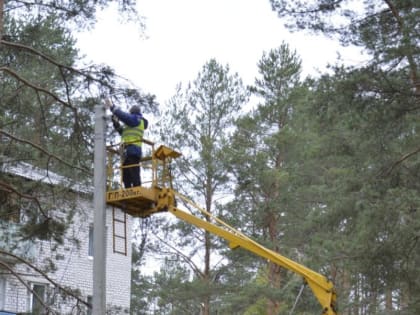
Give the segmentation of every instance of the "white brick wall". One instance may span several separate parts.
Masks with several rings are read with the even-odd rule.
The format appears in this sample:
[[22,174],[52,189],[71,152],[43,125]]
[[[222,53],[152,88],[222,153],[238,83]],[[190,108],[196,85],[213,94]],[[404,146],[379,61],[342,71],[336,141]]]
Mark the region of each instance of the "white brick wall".
[[[89,227],[93,222],[92,200],[87,200],[82,197],[76,197],[76,207],[81,210],[81,215],[74,218],[75,222],[70,228],[63,244],[54,249],[54,243],[44,241],[37,244],[38,257],[34,264],[40,267],[39,263],[46,258],[51,258],[57,266],[57,271],[48,273],[49,277],[63,286],[79,290],[85,300],[92,295],[92,288],[93,258],[88,256],[89,234]],[[131,236],[132,220],[131,216],[127,216],[127,256],[113,252],[113,236],[112,209],[108,207],[106,215],[107,235],[106,281],[107,285],[106,299],[107,305],[113,306],[124,309],[128,312],[130,303],[131,259]],[[29,307],[29,293],[26,287],[13,275],[3,275],[6,279],[6,293],[4,309],[13,312],[27,312]],[[25,282],[48,283],[44,278],[26,266],[19,264],[13,268]],[[75,301],[70,299],[68,305],[57,300],[56,304],[60,309],[60,314],[78,314],[72,307]],[[69,241],[69,237],[75,237],[80,240],[79,246]],[[123,213],[117,209],[118,216],[123,218]],[[57,255],[64,257],[64,259],[56,260]],[[117,234],[122,235],[121,225]],[[126,314],[123,312],[113,312],[113,314]]]

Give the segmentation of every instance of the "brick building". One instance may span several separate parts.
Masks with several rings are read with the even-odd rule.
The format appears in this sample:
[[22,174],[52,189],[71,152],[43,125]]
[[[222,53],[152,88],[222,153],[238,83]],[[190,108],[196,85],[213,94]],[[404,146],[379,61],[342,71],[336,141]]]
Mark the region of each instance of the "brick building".
[[[46,305],[57,314],[90,314],[90,310],[82,303],[77,303],[76,299],[62,296],[62,291],[55,287],[54,282],[69,290],[74,290],[84,301],[91,302],[92,297],[93,259],[93,196],[91,189],[78,186],[73,186],[70,192],[72,203],[63,203],[58,199],[54,197],[54,207],[75,207],[73,222],[67,231],[62,244],[51,241],[39,241],[29,240],[17,242],[16,236],[13,232],[18,230],[19,220],[7,220],[0,218],[0,251],[14,254],[30,262],[32,266],[23,263],[16,257],[0,253],[0,314],[9,312],[13,314],[44,314],[42,303]],[[130,303],[131,257],[131,245],[130,240],[132,225],[132,218],[117,209],[108,208],[106,215],[107,248],[106,253],[106,297],[108,314],[128,314]],[[4,174],[25,180],[41,182],[47,185],[59,185],[63,178],[50,172],[46,176],[45,171],[24,163],[8,164],[0,170]],[[46,274],[52,281],[48,281],[44,275],[37,271],[34,267],[42,269],[49,260],[57,266]],[[2,207],[11,206],[3,201]],[[41,298],[42,302],[35,298],[34,294]],[[62,215],[66,215],[66,211],[61,211]]]

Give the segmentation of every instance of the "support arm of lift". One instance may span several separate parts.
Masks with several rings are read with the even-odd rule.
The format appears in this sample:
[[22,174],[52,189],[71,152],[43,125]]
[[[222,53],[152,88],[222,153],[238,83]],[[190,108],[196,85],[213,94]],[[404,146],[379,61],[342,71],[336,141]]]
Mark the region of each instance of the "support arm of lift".
[[[242,233],[229,226],[224,222],[218,218],[214,217],[189,200],[172,189],[172,178],[169,166],[171,159],[179,157],[181,154],[165,146],[161,146],[155,151],[152,145],[152,154],[149,160],[152,162],[152,178],[151,187],[133,187],[125,189],[108,190],[106,196],[107,204],[111,206],[120,208],[125,212],[135,217],[147,217],[156,213],[169,211],[178,218],[205,230],[222,238],[228,241],[231,248],[241,247],[249,251],[297,274],[303,277],[306,282],[312,290],[322,307],[324,315],[338,315],[336,309],[336,294],[333,284],[324,276],[277,253],[265,247],[254,241]],[[216,225],[211,222],[199,218],[176,207],[175,196],[179,197],[221,225]],[[159,165],[161,166],[161,171],[157,171]]]
[[337,315],[335,308],[336,296],[332,282],[322,275],[281,255],[269,249],[268,249],[242,234],[237,234],[215,225],[207,221],[201,219],[191,214],[173,206],[169,206],[168,211],[180,219],[194,225],[220,237],[230,242],[231,248],[241,247],[259,256],[267,259],[277,264],[302,276],[308,284],[316,297],[323,308],[323,314],[328,315]]

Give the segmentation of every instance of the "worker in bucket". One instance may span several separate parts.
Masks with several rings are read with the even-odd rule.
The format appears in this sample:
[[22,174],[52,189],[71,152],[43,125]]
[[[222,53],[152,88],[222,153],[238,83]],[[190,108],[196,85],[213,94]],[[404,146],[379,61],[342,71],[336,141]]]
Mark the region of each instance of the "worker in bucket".
[[[112,120],[114,127],[119,133],[121,136],[124,149],[123,164],[123,179],[124,187],[127,188],[141,186],[140,172],[140,168],[139,164],[142,156],[142,149],[141,147],[143,138],[144,130],[148,128],[148,120],[142,116],[139,106],[135,105],[131,107],[128,113],[123,111],[117,107],[107,98],[105,102],[106,107],[113,113]],[[121,121],[123,125],[120,124]]]

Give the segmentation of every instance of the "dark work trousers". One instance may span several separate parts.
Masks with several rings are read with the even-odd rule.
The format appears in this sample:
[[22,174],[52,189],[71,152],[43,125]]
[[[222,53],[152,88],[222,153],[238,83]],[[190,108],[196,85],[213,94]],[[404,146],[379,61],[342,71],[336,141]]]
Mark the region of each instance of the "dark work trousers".
[[140,173],[140,166],[139,168],[140,157],[127,155],[124,160],[123,165],[123,166],[136,164],[137,165],[131,167],[123,168],[123,180],[125,188],[128,188],[137,186],[141,186]]

